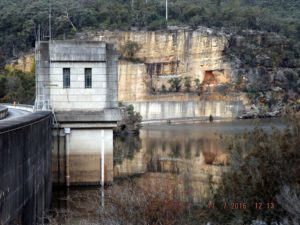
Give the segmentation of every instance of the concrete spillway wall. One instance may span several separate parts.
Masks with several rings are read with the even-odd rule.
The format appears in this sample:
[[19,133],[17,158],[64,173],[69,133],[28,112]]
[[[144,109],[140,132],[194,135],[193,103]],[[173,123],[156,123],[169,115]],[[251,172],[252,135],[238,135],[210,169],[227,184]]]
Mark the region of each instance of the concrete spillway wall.
[[142,116],[144,121],[166,120],[179,119],[197,119],[206,118],[211,115],[215,118],[221,119],[228,118],[233,118],[237,116],[244,108],[244,107],[241,101],[183,101],[154,101],[150,102],[127,102],[124,104],[128,105],[133,104],[135,111],[139,112]]
[[44,211],[50,204],[52,187],[51,172],[51,137],[52,117],[50,112],[40,112],[31,114],[26,116],[0,122],[0,213],[0,224],[3,225],[16,223],[17,224],[28,225],[35,224],[42,215]]

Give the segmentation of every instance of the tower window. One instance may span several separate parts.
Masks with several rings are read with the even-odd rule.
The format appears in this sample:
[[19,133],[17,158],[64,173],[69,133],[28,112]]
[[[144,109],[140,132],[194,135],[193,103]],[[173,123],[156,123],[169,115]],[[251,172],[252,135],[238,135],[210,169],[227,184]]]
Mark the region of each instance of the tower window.
[[85,68],[85,88],[92,88],[92,69],[90,68]]
[[70,88],[70,68],[63,68],[63,88]]

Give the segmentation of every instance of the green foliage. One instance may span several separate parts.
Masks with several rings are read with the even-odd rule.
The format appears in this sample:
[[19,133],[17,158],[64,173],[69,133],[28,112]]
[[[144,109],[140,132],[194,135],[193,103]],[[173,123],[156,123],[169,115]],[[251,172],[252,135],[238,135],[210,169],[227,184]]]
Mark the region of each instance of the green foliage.
[[300,55],[298,52],[297,47],[299,44],[299,39],[287,38],[274,33],[263,33],[256,31],[238,31],[236,35],[232,35],[229,41],[229,46],[225,50],[225,55],[230,56],[238,57],[242,62],[244,67],[263,67],[267,68],[282,67],[296,68],[300,66]]
[[[212,1],[206,0],[174,0],[169,2],[169,23],[173,25],[190,25],[194,30],[199,26],[233,28],[237,30],[242,29],[254,29],[278,32],[287,36],[299,44],[300,30],[300,2],[296,0],[288,0],[284,1],[278,0],[271,1],[265,0],[216,0]],[[129,30],[132,27],[139,29],[157,30],[166,28],[164,1],[156,0],[147,1],[141,0],[130,1],[120,0],[86,0],[82,1],[76,0],[67,0],[63,1],[55,0],[51,0],[52,12],[52,36],[58,38],[66,38],[71,37],[77,32],[87,29]],[[2,0],[0,3],[0,59],[15,56],[20,52],[33,47],[38,35],[38,28],[40,24],[41,35],[42,39],[46,39],[49,34],[48,24],[49,0]],[[293,52],[300,51],[295,48]]]
[[298,79],[298,74],[295,72],[291,70],[287,70],[289,71],[285,71],[284,74],[287,79],[288,83],[288,87],[286,88],[290,89],[295,90],[297,89],[297,82],[299,78]]
[[0,102],[9,102],[11,103],[15,101],[21,103],[28,104],[32,104],[34,103],[35,91],[35,76],[31,74],[25,73],[18,71],[10,71],[4,70],[0,76]]
[[[211,211],[217,224],[250,224],[254,219],[266,221],[268,225],[275,221],[279,222],[284,217],[289,216],[287,212],[283,209],[277,200],[277,196],[280,194],[282,189],[287,186],[294,190],[299,191],[300,180],[299,176],[300,166],[299,162],[300,156],[299,146],[300,144],[300,118],[291,121],[291,127],[281,130],[274,128],[271,134],[265,130],[256,128],[255,130],[246,132],[241,136],[237,136],[231,139],[228,147],[230,154],[230,166],[228,171],[224,173],[221,184],[216,190],[215,195],[216,210]],[[244,203],[247,205],[246,209],[238,209],[230,210],[231,203]],[[256,208],[255,203],[264,203],[264,208],[260,210]],[[273,203],[275,208],[267,209],[267,203]],[[228,208],[224,210],[224,202],[228,203]],[[233,221],[241,221],[235,223]]]
[[179,92],[181,89],[181,83],[182,79],[180,78],[170,78],[172,79],[168,80],[168,82],[170,85],[170,91],[177,92]]
[[184,84],[185,90],[186,92],[190,92],[191,90],[191,77],[187,76],[189,77],[184,77]]
[[224,96],[228,94],[230,92],[232,85],[233,84],[227,83],[219,85],[216,87],[216,91],[222,95]]
[[167,91],[166,87],[163,83],[161,89],[161,91],[164,93],[168,92]]
[[[119,124],[117,129],[115,130],[116,134],[124,135],[131,134],[135,134],[139,133],[139,129],[141,128],[142,117],[140,114],[140,113],[134,111],[134,109],[133,105],[128,105],[130,106],[127,106],[121,122]],[[122,106],[122,103],[120,103],[121,105],[119,106]]]
[[139,51],[140,47],[136,42],[130,40],[125,43],[125,44],[121,46],[120,51],[122,58],[129,60],[133,60],[136,53]]
[[200,78],[199,80],[198,78],[194,80],[195,85],[195,89],[198,90],[200,89]]

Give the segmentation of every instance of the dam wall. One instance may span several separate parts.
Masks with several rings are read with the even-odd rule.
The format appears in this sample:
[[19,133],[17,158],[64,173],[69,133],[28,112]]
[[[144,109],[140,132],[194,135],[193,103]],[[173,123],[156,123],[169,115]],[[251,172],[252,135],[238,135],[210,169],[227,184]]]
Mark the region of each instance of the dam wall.
[[0,166],[0,225],[15,224],[30,225],[35,224],[42,216],[45,210],[50,206],[52,186],[51,171],[51,138],[52,116],[51,112],[40,112],[30,114],[25,116],[0,122],[0,157],[1,161]]
[[148,101],[146,102],[126,102],[126,105],[133,105],[135,110],[140,113],[143,118],[143,121],[172,120],[181,119],[203,119],[209,117],[211,114],[215,119],[233,118],[237,116],[244,108],[242,101],[154,101],[150,102]]

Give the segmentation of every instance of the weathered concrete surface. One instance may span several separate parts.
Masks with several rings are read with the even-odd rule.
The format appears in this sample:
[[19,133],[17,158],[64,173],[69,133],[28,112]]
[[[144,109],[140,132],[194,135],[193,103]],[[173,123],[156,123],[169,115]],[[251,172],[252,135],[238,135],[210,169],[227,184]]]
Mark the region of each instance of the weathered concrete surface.
[[57,41],[50,42],[50,61],[53,62],[105,62],[106,60],[106,43],[102,42],[82,41],[63,41],[55,40]]
[[1,120],[7,117],[8,113],[8,108],[5,106],[0,106],[0,120]]
[[15,222],[18,224],[27,225],[35,224],[37,220],[50,205],[51,199],[51,189],[52,185],[51,174],[51,138],[52,116],[50,112],[40,112],[21,117],[14,119],[2,121],[0,124],[0,157],[1,161],[0,166],[0,224],[6,225]]
[[244,108],[244,107],[241,101],[150,101],[152,102],[147,101],[145,102],[128,102],[125,104],[131,104],[135,107],[133,108],[142,115],[144,121],[166,120],[171,119],[183,119],[206,118],[211,115],[215,118],[233,118],[237,116]]
[[[46,42],[37,43],[36,50],[37,100],[37,108],[40,109],[45,106],[49,106],[56,111],[73,110],[81,110],[86,111],[97,110],[101,110],[118,106],[117,97],[118,99],[117,62],[118,58],[114,49],[110,46],[103,42],[87,41],[51,41],[50,43]],[[63,88],[63,68],[70,68],[70,88]],[[91,69],[92,77],[92,88],[85,88],[85,68]]]
[[[110,184],[113,180],[113,132],[111,128],[112,124],[102,124],[98,123],[93,126],[84,127],[84,124],[76,123],[72,124],[62,124],[66,128],[70,128],[70,132],[66,134],[64,128],[53,129],[53,138],[52,169],[53,183],[56,185],[100,185],[101,177],[101,173],[102,147],[104,147],[104,168],[105,182]],[[102,137],[102,131],[104,136]]]
[[[68,186],[73,185],[99,185],[102,180],[101,173],[104,171],[105,182],[112,182],[113,178],[113,134],[112,128],[116,127],[117,121],[121,119],[121,114],[118,108],[118,78],[117,74],[118,62],[118,55],[114,47],[103,42],[93,41],[54,41],[37,43],[36,49],[37,99],[37,108],[40,109],[50,107],[55,113],[55,125],[52,132],[53,138],[53,176],[55,184]],[[70,69],[70,87],[63,87],[63,72],[64,68]],[[85,68],[91,69],[91,74],[92,86],[87,88],[85,85]],[[101,161],[104,161],[104,169],[101,169]],[[104,151],[104,160],[103,158],[102,151]]]
[[106,123],[115,121],[120,120],[121,120],[121,113],[119,109],[120,108],[107,108],[100,111],[85,111],[81,110],[63,111],[56,111],[56,119],[61,122],[77,122],[75,123],[82,122],[95,122],[93,123],[99,122],[103,123],[106,122]]

